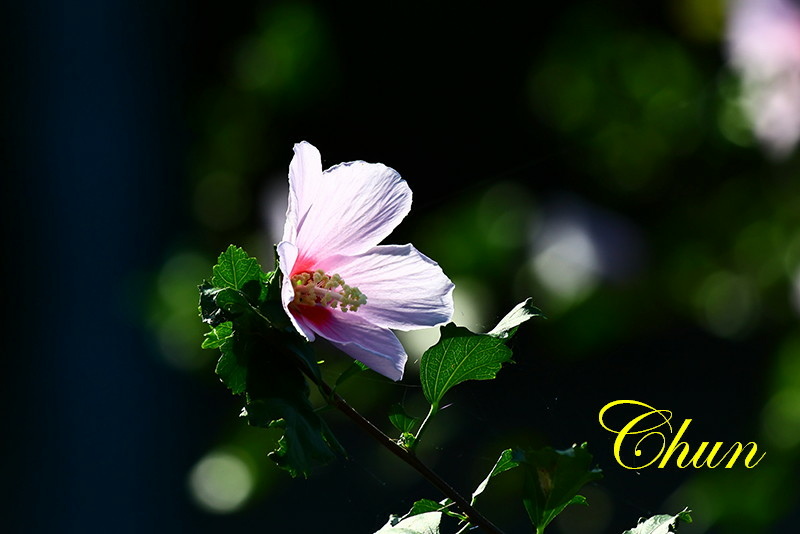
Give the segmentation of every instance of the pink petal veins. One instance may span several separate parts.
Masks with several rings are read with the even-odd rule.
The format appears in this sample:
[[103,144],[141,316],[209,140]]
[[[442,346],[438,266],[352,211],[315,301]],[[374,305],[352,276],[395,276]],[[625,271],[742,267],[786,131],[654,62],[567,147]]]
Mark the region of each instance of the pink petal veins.
[[396,171],[381,164],[372,164],[361,161],[340,164],[324,172],[314,166],[319,160],[319,152],[306,142],[295,145],[295,156],[292,161],[290,177],[290,199],[283,239],[297,244],[301,260],[312,252],[317,258],[335,254],[359,254],[371,248],[388,236],[410,210],[412,194],[407,184]]
[[338,348],[368,366],[375,371],[393,380],[401,380],[407,358],[407,354],[397,338],[390,330],[377,326],[357,316],[359,312],[345,314],[323,308],[317,308],[323,312],[316,312],[309,315],[303,314],[299,320],[316,333],[328,340]]
[[320,262],[317,267],[326,271],[337,272],[352,285],[357,286],[367,297],[367,303],[358,310],[359,316],[377,325],[394,329],[411,330],[439,325],[448,322],[453,314],[453,303],[452,292],[455,286],[444,273],[438,264],[409,244],[404,246],[392,245],[378,246],[359,256],[331,256]]

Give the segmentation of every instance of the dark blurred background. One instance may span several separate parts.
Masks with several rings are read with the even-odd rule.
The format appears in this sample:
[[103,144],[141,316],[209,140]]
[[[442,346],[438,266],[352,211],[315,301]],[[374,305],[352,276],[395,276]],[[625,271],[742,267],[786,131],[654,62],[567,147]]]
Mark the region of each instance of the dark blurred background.
[[[475,10],[461,5],[342,5],[324,2],[33,2],[5,5],[3,182],[7,320],[2,394],[2,521],[14,532],[258,531],[371,533],[420,497],[439,499],[437,492],[333,412],[328,419],[351,456],[319,470],[308,480],[292,480],[265,457],[276,435],[247,427],[236,417],[241,406],[212,373],[216,354],[198,349],[204,329],[197,316],[197,286],[229,242],[243,246],[269,267],[282,224],[292,143],[305,139],[321,149],[324,166],[357,159],[384,163],[400,171],[414,192],[414,208],[388,242],[413,244],[438,261],[456,283],[456,321],[477,331],[489,330],[509,308],[531,294],[548,318],[523,327],[514,343],[516,363],[491,382],[466,384],[452,391],[419,455],[466,494],[476,486],[505,447],[588,443],[606,478],[584,490],[591,506],[570,508],[550,529],[567,534],[615,533],[634,526],[638,517],[693,508],[695,520],[685,533],[792,533],[800,519],[797,481],[800,470],[800,161],[794,150],[800,130],[800,6],[790,0],[633,2],[492,3]],[[613,436],[598,425],[597,413],[608,401],[629,398],[674,411],[675,420],[693,419],[686,441],[756,441],[767,457],[754,469],[622,469],[612,457]],[[402,400],[417,416],[425,413],[414,365],[398,385],[368,374],[348,382],[342,394],[387,432],[386,406]],[[510,473],[482,496],[481,509],[508,532],[530,531]],[[414,361],[437,334],[423,332],[402,337]],[[321,346],[328,376],[336,378],[348,359]]]

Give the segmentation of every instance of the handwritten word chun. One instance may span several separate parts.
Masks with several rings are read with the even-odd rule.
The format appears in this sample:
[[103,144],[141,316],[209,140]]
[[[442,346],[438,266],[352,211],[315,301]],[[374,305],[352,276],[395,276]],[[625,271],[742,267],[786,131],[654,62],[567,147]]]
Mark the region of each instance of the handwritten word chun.
[[[700,467],[716,468],[724,463],[724,468],[732,468],[743,453],[748,450],[743,462],[746,468],[753,468],[764,458],[765,452],[755,459],[758,449],[756,442],[750,442],[745,445],[736,441],[720,456],[724,446],[723,442],[716,442],[712,447],[710,442],[703,441],[695,448],[687,442],[681,440],[689,427],[693,419],[685,419],[678,430],[667,444],[669,434],[673,434],[672,412],[668,410],[660,410],[641,402],[633,400],[617,400],[607,404],[599,411],[599,422],[603,428],[617,435],[613,447],[615,458],[620,465],[628,469],[641,469],[657,464],[657,468],[665,468],[672,459],[679,468]],[[629,406],[624,410],[629,414],[632,406],[637,414],[618,429],[612,428],[606,423],[607,413],[620,406]],[[642,457],[645,442],[649,451],[653,451],[660,446],[658,452],[652,456],[648,454],[639,465],[627,465],[623,460],[623,452],[632,451],[636,457]]]

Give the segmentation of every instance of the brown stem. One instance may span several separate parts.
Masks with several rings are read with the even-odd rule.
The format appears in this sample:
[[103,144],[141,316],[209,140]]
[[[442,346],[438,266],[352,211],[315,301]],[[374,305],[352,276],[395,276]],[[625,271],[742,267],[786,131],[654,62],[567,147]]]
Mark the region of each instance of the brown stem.
[[327,383],[301,367],[305,373],[323,392],[332,404],[353,421],[380,444],[417,471],[443,494],[454,502],[469,519],[472,524],[481,527],[487,532],[493,534],[503,534],[501,530],[488,520],[451,486],[406,449],[399,445],[348,404],[343,398],[333,391]]

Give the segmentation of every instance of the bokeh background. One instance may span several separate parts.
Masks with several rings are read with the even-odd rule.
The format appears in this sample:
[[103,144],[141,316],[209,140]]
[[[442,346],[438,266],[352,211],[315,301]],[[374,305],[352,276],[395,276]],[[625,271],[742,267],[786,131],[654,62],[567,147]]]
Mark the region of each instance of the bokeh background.
[[[800,128],[800,6],[794,0],[606,2],[493,2],[472,10],[462,4],[342,5],[326,2],[33,2],[5,6],[5,132],[2,145],[6,280],[6,348],[3,369],[0,507],[10,532],[372,532],[420,497],[439,499],[437,492],[333,412],[328,420],[351,455],[303,480],[292,480],[265,457],[276,436],[246,427],[237,417],[240,406],[213,374],[215,353],[198,349],[204,329],[197,316],[196,288],[229,242],[243,246],[269,266],[282,221],[292,143],[307,139],[321,150],[325,166],[356,159],[392,165],[410,183],[415,207],[389,241],[413,244],[439,262],[456,283],[456,323],[486,331],[513,305],[530,295],[548,317],[523,328],[513,344],[517,360],[494,381],[457,387],[420,448],[421,457],[466,494],[482,479],[504,447],[588,443],[606,478],[584,490],[591,506],[570,510],[551,529],[557,533],[615,533],[634,526],[638,517],[693,508],[695,520],[683,533],[792,533],[800,519],[800,160],[794,150]],[[686,441],[755,441],[768,455],[755,469],[623,469],[612,459],[612,436],[597,424],[601,406],[628,397],[694,419]],[[388,432],[385,408],[395,401],[425,415],[413,364],[399,385],[368,374],[348,382],[342,394]],[[508,533],[529,531],[511,473],[486,493],[481,508]],[[426,332],[403,338],[414,360],[436,335]],[[334,377],[349,362],[321,345],[328,375]]]

